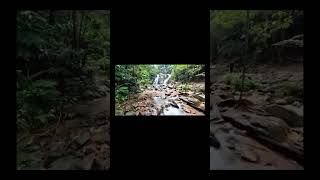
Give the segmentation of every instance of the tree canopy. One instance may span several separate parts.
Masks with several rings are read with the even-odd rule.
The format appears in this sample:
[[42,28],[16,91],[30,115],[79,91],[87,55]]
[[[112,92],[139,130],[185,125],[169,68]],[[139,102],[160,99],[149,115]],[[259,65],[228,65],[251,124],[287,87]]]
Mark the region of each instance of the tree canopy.
[[[257,58],[264,51],[270,48],[275,43],[303,33],[303,11],[295,10],[249,10],[249,53],[250,57]],[[210,14],[210,56],[212,60],[218,57],[231,57],[243,55],[245,47],[246,25],[246,10],[212,10]]]

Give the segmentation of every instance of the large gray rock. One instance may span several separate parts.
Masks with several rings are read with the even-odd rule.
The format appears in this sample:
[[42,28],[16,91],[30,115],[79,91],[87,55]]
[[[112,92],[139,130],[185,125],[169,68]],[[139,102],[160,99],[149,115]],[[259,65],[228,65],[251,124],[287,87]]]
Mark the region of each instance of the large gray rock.
[[48,169],[49,170],[74,170],[76,169],[76,165],[79,161],[80,159],[70,155],[69,155],[67,156],[66,156],[62,158],[58,159],[52,163]]
[[281,142],[285,140],[289,131],[289,128],[287,124],[281,119],[275,117],[269,116],[259,116],[254,114],[241,112],[234,109],[230,109],[227,111],[222,113],[222,117],[226,120],[230,121],[233,124],[241,128],[242,129],[248,130],[253,133],[257,135],[264,136],[275,140],[279,142]]
[[274,116],[282,119],[287,122],[288,125],[292,127],[302,127],[303,125],[303,110],[302,108],[298,108],[294,106],[290,105],[283,105],[285,106],[277,105],[271,105],[266,108],[266,111]]

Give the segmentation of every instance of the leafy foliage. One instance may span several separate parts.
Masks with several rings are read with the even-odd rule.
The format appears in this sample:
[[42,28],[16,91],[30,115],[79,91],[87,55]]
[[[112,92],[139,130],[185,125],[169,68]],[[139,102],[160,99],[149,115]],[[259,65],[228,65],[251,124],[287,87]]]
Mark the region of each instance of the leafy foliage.
[[173,68],[173,77],[176,81],[180,81],[185,82],[193,80],[193,77],[194,79],[196,75],[202,72],[204,72],[204,66],[202,65],[174,65]]
[[[241,85],[242,83],[241,78],[241,74],[237,73],[229,73],[224,76],[224,80],[226,84],[231,85],[236,91],[240,91],[241,89]],[[246,78],[244,81],[244,89],[242,90],[246,91],[257,88],[259,86],[258,83],[253,80]]]
[[[291,10],[284,10],[280,11],[270,10],[249,10],[249,49],[252,57],[257,57],[263,50],[270,48],[271,44],[302,33],[303,11]],[[215,10],[210,12],[210,35],[211,43],[210,51],[211,59],[219,56],[228,57],[240,56],[244,53],[245,41],[245,34],[242,32],[246,32],[246,10]]]
[[59,103],[59,97],[60,93],[55,88],[56,84],[54,81],[44,80],[38,80],[33,82],[28,83],[24,90],[17,92],[17,112],[18,126],[21,128],[36,128],[40,127],[45,124],[54,117],[52,109]]
[[118,87],[117,86],[115,91],[116,97],[116,98],[119,102],[123,102],[123,101],[127,100],[127,97],[129,93],[129,89],[128,86],[123,86],[125,85]]

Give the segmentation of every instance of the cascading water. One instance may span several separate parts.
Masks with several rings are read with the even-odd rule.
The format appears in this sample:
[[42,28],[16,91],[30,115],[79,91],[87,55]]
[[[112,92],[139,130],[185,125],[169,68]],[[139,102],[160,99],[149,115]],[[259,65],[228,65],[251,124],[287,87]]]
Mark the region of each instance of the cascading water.
[[171,75],[172,74],[168,74],[168,75],[167,79],[164,80],[163,85],[166,86],[169,79],[170,79]]
[[158,85],[159,83],[159,75],[158,73],[154,81],[153,85]]

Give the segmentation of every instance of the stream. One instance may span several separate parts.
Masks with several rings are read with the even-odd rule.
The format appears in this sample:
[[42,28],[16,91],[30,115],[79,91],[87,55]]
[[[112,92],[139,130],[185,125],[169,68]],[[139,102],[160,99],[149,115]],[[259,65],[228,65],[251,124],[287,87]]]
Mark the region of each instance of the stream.
[[176,116],[199,115],[204,115],[205,108],[204,87],[204,82],[198,83],[191,82],[194,88],[187,91],[183,91],[180,83],[174,82],[171,78],[171,74],[157,74],[154,80],[152,85],[141,87],[141,93],[135,94],[133,98],[125,102],[121,105],[125,112],[116,115],[123,115],[130,116],[135,115],[168,116]]

